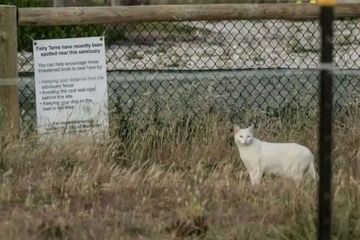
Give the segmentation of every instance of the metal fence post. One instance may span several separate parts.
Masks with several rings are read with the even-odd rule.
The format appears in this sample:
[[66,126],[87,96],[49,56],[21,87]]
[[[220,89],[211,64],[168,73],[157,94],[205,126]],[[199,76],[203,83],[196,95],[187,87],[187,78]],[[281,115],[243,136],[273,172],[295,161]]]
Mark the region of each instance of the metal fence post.
[[17,11],[16,6],[8,6],[0,5],[0,107],[5,110],[5,114],[8,118],[10,123],[10,127],[13,132],[17,135],[19,132],[19,127],[20,123],[19,116],[18,88],[17,84],[18,80],[17,63]]
[[332,135],[333,87],[332,71],[333,35],[333,25],[334,13],[333,4],[335,4],[335,0],[319,0],[320,7],[321,43],[320,81],[320,104],[319,143],[319,162],[320,176],[318,196],[318,240],[330,240],[331,238],[332,199],[331,190],[332,168],[331,158],[332,146]]

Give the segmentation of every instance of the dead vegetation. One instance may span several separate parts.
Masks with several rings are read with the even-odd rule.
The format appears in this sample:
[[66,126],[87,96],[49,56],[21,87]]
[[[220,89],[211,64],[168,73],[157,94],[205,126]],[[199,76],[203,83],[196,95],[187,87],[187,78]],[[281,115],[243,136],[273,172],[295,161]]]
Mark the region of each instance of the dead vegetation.
[[[317,187],[314,182],[308,182],[299,189],[290,181],[269,176],[258,187],[251,187],[232,140],[231,121],[225,116],[205,116],[197,121],[174,121],[161,127],[139,123],[125,136],[115,134],[107,143],[97,143],[92,139],[75,138],[70,140],[42,143],[35,135],[19,140],[14,140],[7,133],[6,128],[1,129],[0,135],[0,239],[281,239],[314,239],[316,232],[316,199]],[[357,120],[360,114],[356,111],[335,122],[334,161],[334,225],[333,232],[337,239],[360,239],[360,192],[359,161],[360,125]],[[317,116],[303,117],[301,112],[291,116],[265,118],[252,114],[243,119],[256,119],[258,129],[257,134],[260,138],[272,141],[294,141],[304,144],[316,154],[317,136]]]

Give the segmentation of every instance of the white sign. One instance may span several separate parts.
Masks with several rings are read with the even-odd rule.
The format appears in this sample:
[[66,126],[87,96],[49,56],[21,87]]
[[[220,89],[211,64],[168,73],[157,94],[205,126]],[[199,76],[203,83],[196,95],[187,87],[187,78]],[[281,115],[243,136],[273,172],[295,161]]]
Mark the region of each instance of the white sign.
[[37,124],[38,132],[42,134],[48,134],[60,130],[64,133],[102,133],[106,135],[108,131],[107,86],[105,50],[104,37],[90,37],[88,38],[54,39],[55,40],[37,40],[33,42],[34,61],[36,100]]

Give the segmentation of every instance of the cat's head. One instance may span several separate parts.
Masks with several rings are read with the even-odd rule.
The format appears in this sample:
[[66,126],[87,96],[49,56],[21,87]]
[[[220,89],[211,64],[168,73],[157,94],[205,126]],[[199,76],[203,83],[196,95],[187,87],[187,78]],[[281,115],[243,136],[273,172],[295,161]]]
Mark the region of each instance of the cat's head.
[[235,124],[233,128],[234,130],[234,140],[237,145],[250,145],[253,141],[254,138],[253,133],[254,126],[253,123],[250,127],[242,129],[237,125]]

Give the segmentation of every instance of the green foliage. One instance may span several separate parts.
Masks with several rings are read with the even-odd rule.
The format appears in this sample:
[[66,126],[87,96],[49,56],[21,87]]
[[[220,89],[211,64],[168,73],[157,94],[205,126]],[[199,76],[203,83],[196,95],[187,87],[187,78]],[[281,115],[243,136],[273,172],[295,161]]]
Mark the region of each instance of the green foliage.
[[18,7],[47,7],[49,2],[50,1],[44,0],[0,0],[0,5],[15,5]]

